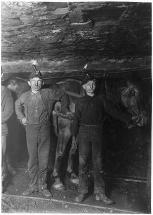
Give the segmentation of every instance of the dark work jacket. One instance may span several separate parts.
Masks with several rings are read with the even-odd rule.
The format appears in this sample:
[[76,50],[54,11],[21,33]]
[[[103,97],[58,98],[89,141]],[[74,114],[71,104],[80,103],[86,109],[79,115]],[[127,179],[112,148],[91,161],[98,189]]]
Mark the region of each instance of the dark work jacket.
[[[47,89],[41,89],[40,92],[42,100],[46,109],[48,113],[48,119],[49,121],[53,108],[53,107],[56,101],[61,101],[62,111],[64,113],[66,113],[68,109],[69,103],[69,99],[67,95],[66,95],[64,91],[57,89],[59,90]],[[29,98],[31,95],[31,90],[22,94],[15,103],[15,108],[16,114],[18,119],[21,120],[25,117],[27,117],[28,97]]]
[[131,115],[127,113],[124,113],[116,108],[111,102],[107,100],[104,96],[100,95],[95,96],[91,97],[87,95],[77,100],[76,107],[74,118],[73,127],[72,131],[75,136],[77,135],[79,127],[82,125],[85,126],[92,126],[90,125],[102,126],[103,122],[105,118],[106,114],[108,114],[117,119],[127,124],[128,125],[131,121]]

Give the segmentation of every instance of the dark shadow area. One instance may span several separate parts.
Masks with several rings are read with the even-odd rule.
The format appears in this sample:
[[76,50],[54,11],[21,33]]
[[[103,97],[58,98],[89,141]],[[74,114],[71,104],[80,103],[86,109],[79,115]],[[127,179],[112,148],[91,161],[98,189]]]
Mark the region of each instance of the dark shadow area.
[[27,150],[26,139],[25,129],[17,119],[16,116],[15,112],[9,120],[8,125],[9,132],[7,144],[7,152],[9,159],[11,163],[14,167],[26,167],[28,158],[28,154]]

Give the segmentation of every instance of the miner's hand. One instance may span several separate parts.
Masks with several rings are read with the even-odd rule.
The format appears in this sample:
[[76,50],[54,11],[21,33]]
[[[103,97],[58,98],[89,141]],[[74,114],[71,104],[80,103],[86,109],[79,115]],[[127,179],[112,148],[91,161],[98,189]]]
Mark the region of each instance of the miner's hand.
[[24,126],[27,125],[27,120],[24,116],[24,119],[23,117],[21,121]]

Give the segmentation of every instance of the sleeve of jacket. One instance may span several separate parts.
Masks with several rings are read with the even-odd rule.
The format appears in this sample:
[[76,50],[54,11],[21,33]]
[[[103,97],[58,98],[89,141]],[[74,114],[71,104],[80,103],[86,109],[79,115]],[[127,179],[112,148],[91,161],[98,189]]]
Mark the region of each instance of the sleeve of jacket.
[[23,112],[23,107],[25,98],[24,94],[22,95],[16,100],[15,105],[15,111],[18,119],[21,120],[25,117],[24,113]]
[[107,99],[103,97],[103,103],[105,111],[110,115],[115,118],[127,124],[127,127],[132,121],[131,115],[126,112],[127,113],[122,113],[124,112],[120,110],[114,106],[112,102],[107,100]]
[[78,133],[79,127],[81,116],[81,110],[79,101],[76,102],[74,117],[73,119],[72,130],[72,135],[76,137]]
[[13,99],[11,93],[7,88],[4,96],[4,100],[5,104],[4,105],[4,109],[2,111],[2,123],[6,122],[11,116],[13,114],[14,108]]

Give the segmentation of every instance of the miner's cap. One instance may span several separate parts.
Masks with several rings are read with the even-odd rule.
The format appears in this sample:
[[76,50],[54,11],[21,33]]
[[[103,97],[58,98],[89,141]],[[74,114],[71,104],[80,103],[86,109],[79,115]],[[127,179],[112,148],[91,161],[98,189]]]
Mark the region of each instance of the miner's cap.
[[32,79],[36,77],[42,80],[43,78],[43,77],[40,71],[36,71],[38,72],[32,72],[29,76],[29,80]]
[[89,82],[90,81],[96,81],[95,77],[92,75],[87,73],[83,78],[81,85],[82,84],[83,85]]

